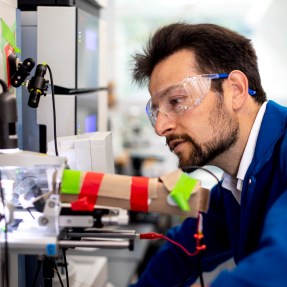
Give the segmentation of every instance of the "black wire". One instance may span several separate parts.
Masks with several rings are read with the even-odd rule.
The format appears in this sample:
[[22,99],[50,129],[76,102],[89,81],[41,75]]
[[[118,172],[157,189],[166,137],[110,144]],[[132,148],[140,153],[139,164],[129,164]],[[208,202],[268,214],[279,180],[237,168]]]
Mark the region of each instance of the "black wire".
[[203,272],[202,271],[199,273],[200,285],[201,287],[205,287],[204,282],[203,276]]
[[[190,166],[185,166],[181,169],[186,170],[193,170],[190,173],[198,169],[202,170],[208,173],[212,176],[213,176],[219,185],[220,181],[216,175],[212,172],[206,168],[200,166],[192,165],[188,165]],[[198,265],[199,277],[200,285],[201,287],[205,287],[204,282],[202,266],[202,257],[200,253],[198,256]]]
[[33,283],[32,287],[36,287],[37,280],[39,275],[42,263],[42,260],[38,260],[37,265],[37,267],[36,272],[34,276]]
[[66,282],[67,282],[66,286],[69,287],[69,281],[68,270],[68,266],[66,258],[66,249],[64,248],[62,248],[63,257],[64,261],[65,272],[66,276]]
[[34,220],[35,220],[35,218],[32,213],[30,209],[31,208],[26,208],[26,209]]
[[196,171],[194,170],[198,169],[202,170],[208,173],[215,178],[218,184],[220,183],[220,181],[216,175],[212,172],[206,168],[200,166],[192,165],[188,165],[190,166],[185,166],[181,169],[186,170],[191,170],[189,169],[193,170],[190,172]]
[[200,253],[198,256],[198,263],[199,277],[200,285],[201,287],[205,287],[203,275],[202,264],[202,257]]
[[53,127],[54,137],[55,153],[57,157],[58,155],[57,136],[56,123],[56,116],[55,99],[54,86],[53,81],[52,72],[49,65],[46,65],[48,69],[50,77],[51,83],[52,102],[53,110]]
[[[213,176],[219,185],[220,181],[216,175],[212,172],[206,168],[199,166],[193,165],[189,165],[191,166],[185,166],[184,169],[189,170],[194,170],[199,169],[204,171],[208,173],[212,176]],[[201,287],[205,287],[203,275],[202,264],[202,257],[200,253],[198,256],[198,265],[199,277],[200,285]]]
[[55,260],[54,259],[54,264],[55,270],[56,272],[61,286],[64,287],[63,282],[58,270]]
[[3,217],[5,224],[5,229],[4,233],[5,233],[4,252],[5,261],[1,267],[1,269],[3,265],[4,272],[3,272],[5,277],[3,279],[4,282],[2,283],[6,282],[6,287],[9,287],[9,258],[8,253],[9,255],[8,240],[8,226],[5,214],[5,202],[4,195],[2,187],[2,172],[0,168],[0,195],[2,200],[3,208],[3,212],[4,216]]

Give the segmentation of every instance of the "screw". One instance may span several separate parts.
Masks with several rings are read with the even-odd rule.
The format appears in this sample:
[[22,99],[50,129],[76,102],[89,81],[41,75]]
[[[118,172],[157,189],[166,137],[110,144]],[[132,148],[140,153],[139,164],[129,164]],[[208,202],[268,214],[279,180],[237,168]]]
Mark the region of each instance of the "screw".
[[39,218],[40,221],[40,225],[47,225],[49,221],[48,218],[47,218],[43,216],[44,217]]
[[55,206],[55,202],[53,201],[49,201],[48,205],[50,208],[54,208]]

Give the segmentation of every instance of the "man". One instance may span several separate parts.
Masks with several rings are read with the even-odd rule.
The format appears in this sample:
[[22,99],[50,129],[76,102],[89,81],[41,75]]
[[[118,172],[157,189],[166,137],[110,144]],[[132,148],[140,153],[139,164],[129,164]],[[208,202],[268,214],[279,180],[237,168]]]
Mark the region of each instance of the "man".
[[[233,256],[237,265],[234,270],[221,272],[211,285],[212,287],[287,286],[287,109],[271,101],[267,102],[265,93],[262,87],[257,62],[257,57],[250,40],[228,29],[213,24],[195,24],[175,23],[159,29],[150,39],[143,53],[135,53],[134,79],[141,84],[148,80],[151,97],[146,107],[148,115],[157,135],[165,137],[170,150],[178,156],[179,167],[188,172],[191,166],[216,165],[224,171],[223,180],[212,189],[209,211],[203,215],[203,242],[208,247],[201,253],[201,258],[187,256],[177,247],[167,242],[152,259],[143,275],[135,286],[154,286],[158,287],[181,286],[190,286],[197,278],[201,271],[209,271]],[[183,245],[192,253],[195,249],[195,241],[196,219],[187,218],[181,225],[170,230],[168,236]]]

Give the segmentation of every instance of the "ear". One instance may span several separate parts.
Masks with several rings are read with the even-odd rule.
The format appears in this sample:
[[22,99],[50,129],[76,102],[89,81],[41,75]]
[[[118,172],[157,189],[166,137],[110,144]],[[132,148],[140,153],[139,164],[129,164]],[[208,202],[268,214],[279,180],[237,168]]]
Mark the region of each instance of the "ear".
[[245,74],[242,72],[238,70],[234,70],[229,74],[228,81],[230,85],[232,93],[232,106],[234,110],[236,110],[240,109],[248,97],[248,80]]

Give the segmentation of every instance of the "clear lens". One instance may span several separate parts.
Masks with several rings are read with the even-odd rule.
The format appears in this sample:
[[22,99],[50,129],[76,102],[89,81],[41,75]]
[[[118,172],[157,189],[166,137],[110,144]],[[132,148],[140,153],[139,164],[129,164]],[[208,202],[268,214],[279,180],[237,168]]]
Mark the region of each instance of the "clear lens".
[[151,98],[148,102],[146,107],[146,111],[153,126],[155,125],[157,118],[159,112],[172,119],[199,105],[207,94],[210,88],[211,82],[211,78],[207,77],[207,75],[201,75],[199,76],[189,77],[184,79],[181,83],[172,85],[165,88],[154,95]]
[[146,112],[148,116],[153,127],[155,126],[156,120],[156,116],[151,107],[151,99],[150,99],[147,104],[146,107]]
[[210,89],[211,83],[212,78],[207,77],[207,75],[201,75],[203,76],[193,77],[187,78],[185,81],[190,93],[193,95],[198,95],[193,97],[195,98],[202,97],[202,96],[206,96]]

